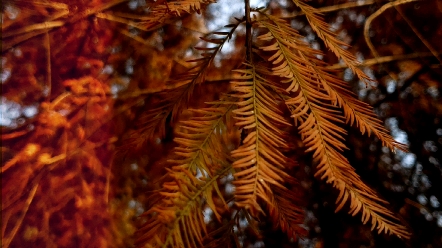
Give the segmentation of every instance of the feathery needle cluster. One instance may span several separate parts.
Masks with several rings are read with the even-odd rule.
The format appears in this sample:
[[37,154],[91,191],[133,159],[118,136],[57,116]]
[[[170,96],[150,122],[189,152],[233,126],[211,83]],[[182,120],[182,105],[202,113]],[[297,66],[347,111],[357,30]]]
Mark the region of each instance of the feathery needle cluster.
[[[167,117],[172,116],[172,121],[188,104],[195,85],[204,83],[206,71],[212,69],[211,63],[224,44],[229,41],[239,25],[246,22],[246,27],[260,34],[255,38],[251,37],[245,42],[251,42],[254,49],[251,57],[244,60],[242,66],[234,71],[235,77],[231,82],[231,88],[219,101],[210,103],[208,108],[191,110],[193,117],[189,120],[181,121],[175,139],[177,146],[174,159],[169,160],[170,164],[162,189],[153,194],[152,206],[144,215],[147,220],[139,232],[138,245],[152,247],[210,247],[222,244],[221,239],[237,245],[239,231],[238,216],[245,216],[251,225],[261,217],[269,215],[275,226],[279,226],[291,238],[302,232],[303,212],[296,193],[291,187],[296,180],[287,169],[296,164],[286,153],[290,148],[287,141],[289,126],[297,127],[307,152],[311,152],[316,166],[315,176],[328,182],[339,191],[336,211],[341,210],[349,201],[349,212],[353,215],[361,213],[363,223],[371,222],[372,229],[406,238],[410,235],[392,211],[385,207],[386,201],[362,181],[343,153],[347,148],[344,142],[346,134],[345,125],[356,126],[362,134],[375,135],[387,148],[405,150],[405,146],[395,141],[377,118],[370,106],[358,100],[343,81],[326,68],[327,64],[317,57],[321,52],[310,47],[299,33],[281,18],[268,14],[263,9],[252,9],[255,15],[249,24],[246,17],[233,24],[227,25],[229,32],[214,32],[211,37],[202,39],[215,46],[209,48],[197,47],[203,54],[202,59],[192,60],[198,64],[185,73],[171,80],[175,82],[181,82],[182,86],[171,91],[160,92],[164,97],[160,104],[147,112],[142,133],[150,138],[157,129],[163,135]],[[369,77],[360,69],[354,56],[344,48],[346,44],[339,40],[315,9],[302,0],[292,0],[305,14],[312,28],[334,54],[339,58],[363,81],[370,81]],[[218,230],[208,232],[203,212],[208,207],[221,224]],[[191,4],[196,7],[185,7],[186,12],[199,11],[200,5],[210,2],[179,1],[180,5]],[[230,199],[228,193],[222,191],[228,177],[233,177],[234,192]],[[171,8],[169,1],[167,6],[161,6],[169,14],[181,12]],[[232,135],[241,139],[239,144],[231,145]]]

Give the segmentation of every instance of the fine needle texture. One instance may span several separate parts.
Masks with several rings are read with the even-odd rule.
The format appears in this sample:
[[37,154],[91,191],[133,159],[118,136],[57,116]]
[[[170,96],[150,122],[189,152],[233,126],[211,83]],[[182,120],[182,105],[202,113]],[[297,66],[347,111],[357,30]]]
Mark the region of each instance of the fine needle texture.
[[[237,232],[232,232],[235,219],[226,218],[221,211],[246,215],[251,226],[263,216],[269,215],[275,227],[280,227],[291,239],[302,233],[303,213],[297,192],[291,188],[297,181],[288,171],[296,163],[285,154],[290,148],[287,140],[289,127],[295,126],[298,130],[307,152],[311,152],[316,166],[315,176],[328,182],[339,191],[336,211],[341,210],[348,202],[350,215],[362,214],[362,223],[370,222],[373,229],[407,239],[410,234],[392,211],[385,207],[386,202],[373,190],[362,181],[343,153],[347,148],[344,141],[346,135],[345,124],[357,127],[362,134],[374,135],[387,147],[393,150],[406,150],[405,146],[395,141],[377,118],[370,106],[358,100],[343,81],[327,68],[327,64],[317,58],[321,52],[310,47],[299,33],[284,20],[257,8],[253,21],[246,18],[227,26],[231,32],[214,32],[211,37],[202,39],[213,46],[195,48],[203,53],[203,58],[191,61],[198,63],[185,74],[177,75],[172,81],[184,84],[170,92],[164,91],[164,101],[146,113],[146,132],[150,137],[158,127],[162,136],[167,116],[171,115],[172,121],[191,99],[194,86],[204,82],[204,75],[225,42],[229,41],[237,27],[245,20],[247,32],[252,29],[260,33],[255,40],[251,35],[247,35],[247,57],[242,66],[234,71],[230,90],[222,100],[204,109],[192,110],[195,116],[189,120],[181,122],[175,141],[178,145],[175,151],[176,158],[169,160],[173,165],[167,172],[168,181],[164,182],[162,189],[154,194],[152,207],[144,214],[148,220],[139,231],[138,245],[169,247],[198,247],[206,244],[216,246],[226,238],[233,247],[238,244]],[[314,8],[301,1],[293,1],[305,14],[312,28],[331,50],[362,80],[366,81],[370,78],[359,69],[355,57],[342,47],[346,45],[336,37]],[[219,239],[209,236],[202,213],[204,203],[212,210],[216,219],[223,223],[217,230],[209,233],[218,235]],[[219,188],[219,179],[227,175],[233,176],[234,195],[231,200],[235,205],[227,205]],[[228,129],[241,133],[240,144],[232,149],[226,147],[225,137]]]

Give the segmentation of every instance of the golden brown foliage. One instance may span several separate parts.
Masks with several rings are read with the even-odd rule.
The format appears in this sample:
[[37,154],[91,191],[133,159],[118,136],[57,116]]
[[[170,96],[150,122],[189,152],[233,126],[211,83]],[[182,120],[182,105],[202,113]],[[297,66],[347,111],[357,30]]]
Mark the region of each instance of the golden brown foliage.
[[[348,206],[350,215],[361,214],[363,224],[371,222],[371,229],[409,239],[410,233],[377,193],[361,179],[343,153],[349,148],[345,141],[348,126],[356,127],[362,134],[373,135],[389,150],[407,150],[406,146],[394,140],[368,104],[357,99],[349,87],[326,62],[318,58],[323,52],[312,48],[297,31],[282,17],[260,8],[246,8],[246,16],[200,38],[202,43],[192,50],[192,59],[183,62],[184,52],[195,39],[183,30],[200,25],[201,21],[187,14],[202,13],[207,5],[216,3],[212,0],[149,1],[146,8],[131,10],[125,0],[97,1],[85,4],[81,1],[43,2],[10,1],[3,12],[11,17],[9,8],[21,10],[20,19],[6,18],[2,25],[2,66],[13,73],[3,84],[4,99],[22,106],[38,103],[36,114],[2,128],[2,242],[5,247],[121,247],[134,244],[143,247],[242,247],[241,235],[251,230],[259,237],[260,222],[269,221],[293,240],[303,233],[304,211],[293,167],[297,167],[290,138],[296,128],[306,152],[311,152],[316,171],[315,176],[330,184],[338,191],[336,212]],[[373,82],[360,68],[360,64],[320,15],[320,11],[301,0],[293,0],[319,38],[359,79],[367,83]],[[135,74],[120,64],[143,60],[148,56],[150,67],[138,69],[149,74],[148,81],[143,73]],[[173,154],[164,159],[164,152],[155,145],[172,136],[176,145]],[[134,189],[127,185],[144,185],[144,194],[134,201]],[[234,44],[234,56],[222,56],[222,48]],[[158,40],[165,37],[164,30],[171,33],[167,45],[158,45]],[[195,93],[197,88],[215,92],[209,96]],[[224,69],[236,66],[231,77]],[[180,20],[180,27],[170,27],[175,20]],[[124,167],[128,160],[135,169]],[[136,232],[130,223],[140,224]],[[135,202],[142,207],[126,207]],[[211,82],[230,82],[229,86]]]

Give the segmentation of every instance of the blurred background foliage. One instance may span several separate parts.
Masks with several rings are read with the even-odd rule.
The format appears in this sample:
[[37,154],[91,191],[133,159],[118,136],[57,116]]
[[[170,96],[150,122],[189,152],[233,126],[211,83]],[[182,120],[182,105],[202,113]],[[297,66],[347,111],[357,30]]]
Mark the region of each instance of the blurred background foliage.
[[[3,247],[132,247],[135,228],[143,221],[137,217],[148,207],[149,192],[158,188],[158,182],[165,172],[167,157],[173,147],[173,131],[176,121],[166,126],[166,137],[158,135],[152,142],[139,136],[147,110],[160,100],[161,96],[154,93],[180,86],[178,81],[166,81],[186,71],[192,65],[188,60],[198,58],[199,52],[192,47],[204,44],[199,38],[215,31],[224,31],[222,27],[245,15],[242,1],[221,0],[206,7],[202,13],[184,14],[177,18],[169,18],[159,25],[142,19],[149,14],[155,1],[132,0],[54,1],[30,1],[2,0],[1,110],[1,214]],[[407,247],[442,247],[442,166],[442,69],[441,65],[442,37],[442,2],[437,0],[419,1],[347,0],[319,0],[308,2],[322,11],[341,39],[352,45],[351,50],[362,63],[364,71],[375,80],[368,88],[339,63],[316,36],[290,0],[261,1],[251,1],[252,7],[266,6],[271,13],[288,19],[314,48],[324,50],[323,59],[341,71],[340,75],[349,83],[359,98],[371,104],[397,140],[409,145],[409,152],[392,153],[374,138],[368,138],[351,131],[347,143],[351,149],[346,154],[362,178],[390,203],[390,208],[399,213],[413,233],[411,240],[403,241],[393,237],[377,234],[344,212],[334,213],[336,193],[329,185],[314,179],[309,155],[298,149],[292,154],[301,165],[295,172],[303,191],[306,235],[303,239],[288,240],[283,233],[273,230],[270,225],[262,224],[263,232],[260,237],[244,236],[244,247]],[[232,69],[240,65],[244,57],[244,27],[240,26],[232,39],[217,56],[202,85],[197,88],[190,107],[203,107],[205,102],[215,100],[227,89]],[[185,111],[178,118],[186,118],[191,114]]]

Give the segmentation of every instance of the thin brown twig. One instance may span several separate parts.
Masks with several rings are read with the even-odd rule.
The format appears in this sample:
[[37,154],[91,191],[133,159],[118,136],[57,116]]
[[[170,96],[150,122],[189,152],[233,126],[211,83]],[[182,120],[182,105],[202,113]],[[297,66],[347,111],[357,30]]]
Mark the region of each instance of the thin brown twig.
[[[395,55],[379,57],[362,61],[358,66],[360,67],[376,65],[377,64],[382,64],[391,62],[395,61],[413,59],[425,57],[429,57],[434,56],[433,53],[416,53],[401,55]],[[339,63],[326,67],[329,69],[343,69],[348,67],[344,64]],[[442,53],[442,51],[440,52],[436,52],[436,54],[438,54]]]
[[137,22],[120,17],[111,14],[105,13],[100,12],[95,14],[96,17],[107,20],[120,23],[125,24],[132,27],[145,31],[149,31],[149,29],[147,29],[141,25],[139,24],[141,23]]
[[2,241],[5,237],[5,234],[7,226],[7,222],[8,223],[10,218],[13,213],[12,211],[4,211],[2,210],[1,214],[2,219],[1,220],[2,224],[1,229],[1,235]]
[[249,63],[253,62],[252,61],[252,35],[251,31],[252,27],[252,24],[250,16],[251,9],[250,8],[250,2],[249,0],[245,0],[245,7],[246,27],[246,61]]
[[420,0],[396,0],[398,1],[391,2],[384,5],[378,10],[367,18],[367,19],[364,26],[364,37],[367,44],[371,52],[375,58],[375,59],[379,57],[379,55],[370,38],[369,33],[370,26],[374,19],[376,18],[388,9],[392,7],[411,2],[418,1]]
[[29,195],[25,203],[25,207],[22,210],[22,212],[15,225],[10,234],[10,237],[5,238],[3,239],[4,243],[3,244],[4,246],[2,247],[8,248],[13,239],[20,227],[25,217],[31,203],[34,198],[36,192],[39,184],[37,183],[31,190]]
[[32,38],[40,35],[45,33],[48,30],[38,30],[38,31],[26,33],[20,36],[14,37],[13,38],[13,39],[7,42],[4,42],[2,38],[2,46],[1,51],[4,52],[10,49],[16,45]]
[[408,25],[416,35],[422,42],[427,48],[434,56],[438,60],[440,64],[442,64],[442,60],[439,56],[439,54],[435,49],[419,31],[407,16],[403,13],[402,9],[398,6],[394,6],[395,8],[401,16],[407,23]]
[[[372,22],[372,21],[388,9],[395,6],[415,1],[420,1],[418,0],[396,0],[398,1],[391,2],[384,5],[378,10],[367,18],[364,27],[364,36],[366,43],[374,57],[375,61],[380,56],[376,49],[371,41],[369,34],[369,29]],[[397,77],[394,75],[389,71],[388,70],[388,74],[392,79],[397,80]]]
[[[356,7],[360,7],[370,5],[377,3],[378,3],[378,1],[372,0],[368,0],[366,1],[361,1],[351,2],[329,6],[324,7],[320,8],[317,9],[319,13],[333,12],[336,11],[343,9],[353,8]],[[305,14],[304,12],[300,12],[289,16],[283,17],[281,18],[286,19],[294,18],[300,16],[304,16]]]
[[[60,25],[64,25],[64,22],[60,21],[53,21],[55,20],[68,15],[69,13],[69,6],[63,3],[49,3],[41,2],[35,1],[37,2],[33,2],[33,4],[42,6],[46,7],[50,7],[54,9],[59,10],[58,11],[51,15],[45,22],[41,23],[34,24],[26,26],[17,30],[17,29],[10,32],[4,32],[2,36],[2,39],[17,35],[19,34],[31,32],[37,30],[46,29],[50,29],[54,27],[56,27]],[[7,30],[7,25],[6,27],[2,26],[2,33],[6,28]],[[16,0],[19,2],[26,2],[24,1]]]
[[[61,3],[43,2],[33,1],[32,4],[52,8],[59,11],[52,14],[46,21],[47,22],[53,21],[68,14],[69,14],[69,8],[67,4]],[[29,4],[30,0],[15,0],[14,2],[16,3]],[[5,25],[4,26],[2,22],[2,26],[1,28],[2,32],[7,29],[8,29],[11,24],[13,24],[13,22],[10,23]],[[35,11],[33,7],[30,11]],[[3,34],[2,39],[5,38]]]
[[69,10],[62,6],[58,6],[61,8],[61,12],[57,13],[49,19],[51,20],[42,23],[32,24],[23,28],[2,34],[2,42],[5,38],[12,37],[14,38],[10,41],[5,44],[4,42],[1,50],[4,52],[10,49],[14,46],[18,44],[34,37],[45,33],[51,31],[55,29],[63,26],[69,23],[74,23],[78,21],[101,12],[114,6],[121,3],[128,1],[129,0],[114,0],[99,6],[95,8],[85,10],[85,11],[73,15],[72,19],[65,21],[54,21],[55,17],[60,18],[65,16],[69,14]]
[[114,0],[107,3],[91,9],[88,9],[76,15],[75,16],[75,17],[67,22],[72,23],[77,21],[88,17],[92,15],[94,15],[121,3],[128,1],[129,0]]
[[4,134],[6,133],[2,133],[0,139],[3,141],[16,138],[20,137],[28,133],[30,130],[26,129],[28,130],[15,131],[15,132]]
[[[178,83],[176,84],[167,85],[161,88],[153,88],[149,89],[141,90],[137,92],[136,93],[123,95],[118,97],[118,99],[124,99],[138,97],[144,95],[153,94],[161,92],[168,90],[172,90],[180,87],[189,83]],[[224,78],[220,79],[208,80],[207,79],[203,82],[206,84],[219,83],[226,83],[232,80],[234,80],[234,78]]]
[[9,32],[4,32],[2,36],[2,39],[7,38],[14,36],[39,30],[49,30],[53,28],[62,26],[66,23],[62,21],[48,21],[48,22],[33,24],[24,27],[19,29],[13,30]]
[[52,85],[52,75],[51,56],[51,49],[50,40],[49,31],[46,31],[45,37],[46,41],[46,47],[47,65],[47,82],[46,82],[48,89],[46,100],[48,102],[50,101]]
[[[42,6],[46,7],[50,7],[52,8],[61,10],[68,9],[68,5],[63,3],[55,2],[48,2],[34,1],[33,4]],[[15,0],[15,2],[29,3],[29,0]]]

